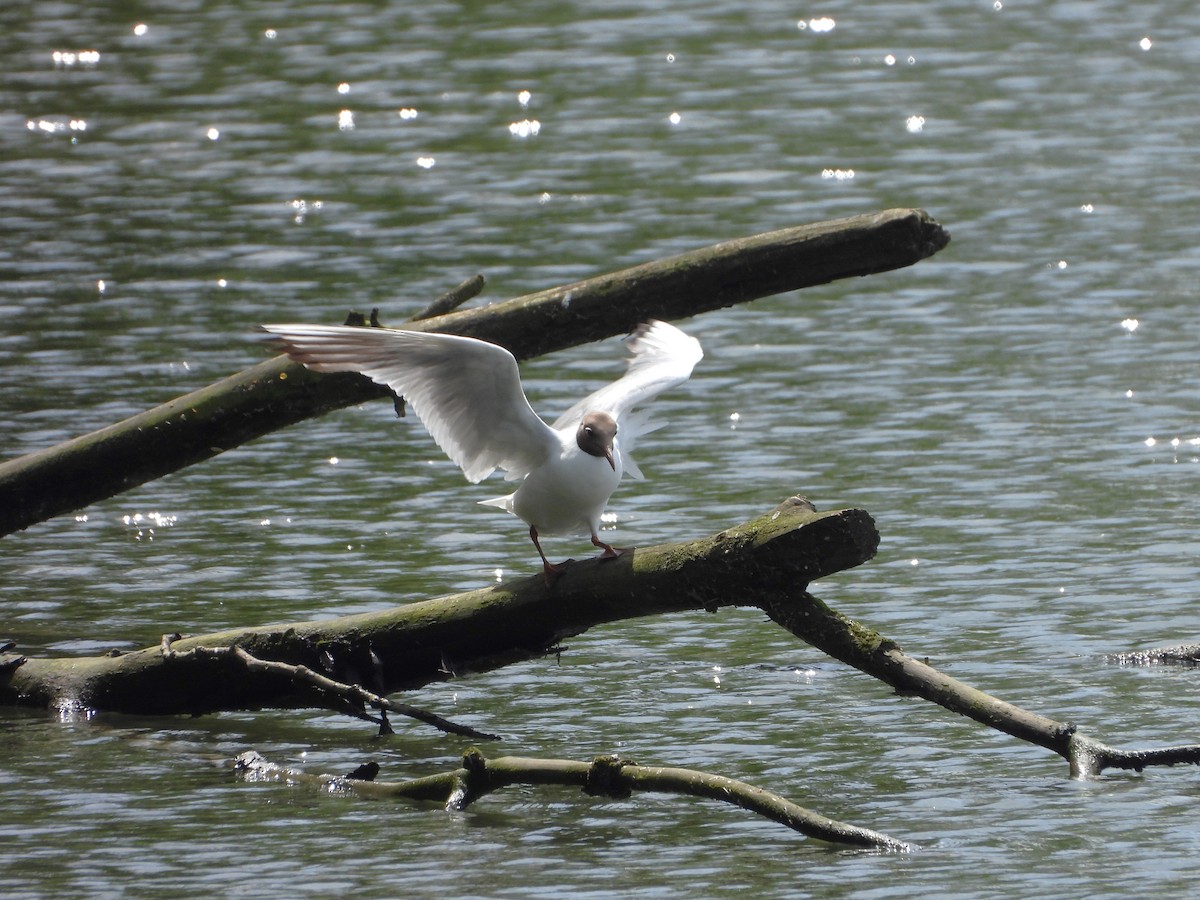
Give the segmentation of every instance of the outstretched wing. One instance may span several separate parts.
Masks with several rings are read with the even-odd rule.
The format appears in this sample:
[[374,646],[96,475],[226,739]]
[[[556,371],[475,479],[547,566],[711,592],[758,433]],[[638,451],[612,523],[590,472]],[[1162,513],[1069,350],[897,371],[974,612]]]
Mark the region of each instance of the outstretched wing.
[[662,321],[650,321],[639,326],[626,341],[633,355],[627,362],[628,368],[624,376],[575,404],[554,423],[554,428],[572,427],[588,412],[607,412],[617,421],[619,442],[626,470],[632,477],[641,478],[640,471],[629,455],[639,436],[656,429],[645,413],[632,413],[638,405],[687,380],[703,355],[699,342],[674,326]]
[[535,414],[523,392],[516,360],[506,349],[494,344],[462,336],[367,327],[286,324],[261,326],[281,340],[289,357],[318,372],[356,371],[404,396],[439,446],[462,470],[471,483],[480,481],[497,468],[505,470],[510,478],[520,478],[558,452],[560,442],[552,429]]

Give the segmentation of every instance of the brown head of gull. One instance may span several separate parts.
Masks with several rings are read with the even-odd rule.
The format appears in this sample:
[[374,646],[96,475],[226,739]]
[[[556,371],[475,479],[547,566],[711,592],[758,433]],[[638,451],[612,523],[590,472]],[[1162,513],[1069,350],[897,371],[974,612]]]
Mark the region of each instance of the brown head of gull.
[[616,466],[613,455],[614,444],[617,432],[617,424],[610,414],[602,412],[593,412],[585,415],[576,433],[576,442],[581,450],[592,456],[604,458],[615,471]]

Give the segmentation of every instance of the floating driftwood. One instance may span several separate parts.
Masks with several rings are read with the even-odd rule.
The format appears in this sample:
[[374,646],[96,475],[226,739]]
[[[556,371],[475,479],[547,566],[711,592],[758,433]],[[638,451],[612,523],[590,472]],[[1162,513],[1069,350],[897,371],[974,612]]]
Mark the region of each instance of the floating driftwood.
[[[500,303],[421,319],[405,327],[473,336],[500,344],[522,359],[627,332],[646,318],[677,319],[786,291],[908,266],[937,252],[948,243],[949,235],[924,211],[901,209],[796,227],[740,239]],[[278,429],[332,410],[391,394],[358,374],[320,376],[280,356],[124,421],[56,446],[0,464],[0,536],[78,509],[206,459]],[[440,310],[482,286],[470,282]]]

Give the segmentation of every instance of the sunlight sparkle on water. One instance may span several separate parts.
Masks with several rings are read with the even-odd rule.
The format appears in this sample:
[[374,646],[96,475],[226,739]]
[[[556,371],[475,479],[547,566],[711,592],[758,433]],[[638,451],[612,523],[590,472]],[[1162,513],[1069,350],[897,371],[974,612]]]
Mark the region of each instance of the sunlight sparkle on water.
[[133,30],[134,36],[144,36],[148,31],[148,26],[144,23],[139,23],[134,26]]
[[52,60],[56,67],[68,68],[77,65],[93,66],[98,64],[100,59],[100,52],[96,50],[64,51],[56,50],[51,53]]
[[79,133],[87,130],[87,122],[81,119],[57,120],[44,118],[36,120],[27,120],[26,125],[27,129],[33,131],[40,131],[46,134],[54,134],[72,132]]
[[297,224],[302,224],[310,210],[315,211],[321,210],[323,206],[323,201],[318,200],[311,203],[302,198],[298,198],[291,201],[291,208],[296,211],[292,220]]
[[521,90],[517,96],[518,101],[522,108],[528,107],[532,97],[531,92],[527,90]]
[[522,121],[510,123],[508,127],[511,135],[520,138],[526,138],[537,135],[540,131],[540,122],[537,120],[531,120],[527,119]]
[[678,125],[681,121],[681,115],[677,112],[672,112],[668,117],[668,121],[673,125]]
[[339,130],[344,131],[353,130],[355,127],[353,111],[346,109],[342,109],[338,115],[338,126]]
[[399,109],[398,113],[401,119],[406,120],[411,120],[417,118],[419,113],[417,109],[409,107]]
[[838,181],[844,181],[851,180],[855,177],[855,173],[853,169],[835,169],[827,168],[822,171],[821,175],[822,179],[832,179]]
[[339,95],[345,95],[350,93],[351,89],[351,85],[347,82],[343,82],[338,84],[336,90]]
[[1147,36],[1141,39],[1139,43],[1139,47],[1144,51],[1148,51],[1154,45],[1150,38]]
[[209,127],[206,132],[206,137],[211,141],[217,141],[220,137],[220,132],[218,128],[214,127]]
[[1126,318],[1121,323],[1121,327],[1131,334],[1137,330],[1140,324],[1138,319],[1134,318]]
[[433,168],[436,162],[434,157],[428,156],[417,157],[416,164],[422,168],[429,169]]
[[169,527],[175,524],[178,516],[162,514],[156,511],[145,514],[138,513],[131,515],[126,515],[121,518],[123,524],[136,528],[135,540],[140,541],[144,539],[151,543],[154,539],[155,527],[162,528]]
[[836,27],[836,23],[834,19],[827,16],[806,20],[801,20],[797,22],[797,28],[802,31],[805,30],[810,30],[816,33],[826,33],[832,31]]
[[912,133],[922,132],[926,121],[923,116],[914,115],[909,117],[906,121],[906,130]]
[[70,724],[89,721],[96,715],[96,711],[83,705],[81,701],[75,700],[63,699],[55,701],[52,707],[57,714],[60,722]]

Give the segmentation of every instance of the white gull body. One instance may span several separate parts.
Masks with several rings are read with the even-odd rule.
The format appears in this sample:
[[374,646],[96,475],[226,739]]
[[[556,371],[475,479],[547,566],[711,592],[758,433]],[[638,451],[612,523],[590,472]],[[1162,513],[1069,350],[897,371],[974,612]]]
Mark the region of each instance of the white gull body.
[[588,532],[607,558],[621,552],[599,539],[600,518],[624,473],[640,480],[642,473],[630,455],[638,437],[653,429],[637,406],[687,379],[702,355],[699,342],[668,323],[653,321],[639,326],[628,340],[631,356],[626,375],[575,404],[550,426],[535,414],[523,391],[515,358],[506,349],[488,342],[455,335],[352,326],[264,325],[264,329],[281,340],[289,356],[318,372],[357,371],[403,395],[438,444],[473,483],[481,481],[499,467],[509,480],[521,480],[520,486],[509,495],[479,502],[509,511],[526,522],[548,578],[561,568],[548,562],[537,535]]

